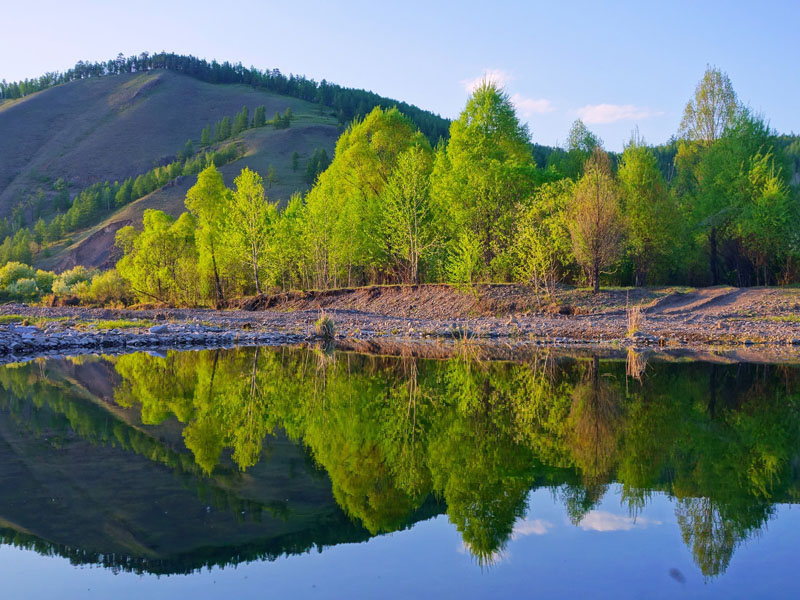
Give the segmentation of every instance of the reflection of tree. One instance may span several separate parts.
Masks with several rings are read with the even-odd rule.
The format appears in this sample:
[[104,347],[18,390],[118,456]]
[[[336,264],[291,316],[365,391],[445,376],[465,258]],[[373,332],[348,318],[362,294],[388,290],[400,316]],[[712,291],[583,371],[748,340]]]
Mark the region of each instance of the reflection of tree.
[[116,390],[119,403],[141,403],[143,417],[156,422],[172,414],[185,423],[184,440],[206,472],[215,468],[227,447],[239,468],[246,469],[262,458],[264,441],[277,426],[305,445],[314,461],[328,472],[334,496],[346,513],[374,533],[402,528],[431,494],[447,502],[449,517],[462,534],[465,544],[482,561],[489,561],[502,550],[524,508],[527,493],[534,484],[555,488],[575,524],[600,501],[614,478],[622,484],[624,501],[634,513],[644,507],[653,491],[666,491],[679,500],[679,521],[702,569],[709,575],[723,571],[736,545],[764,524],[776,499],[797,498],[799,476],[793,466],[800,460],[800,421],[795,381],[766,367],[652,364],[642,384],[626,388],[625,363],[578,360],[557,361],[544,354],[525,363],[485,362],[466,355],[444,361],[346,355],[337,359],[323,351],[242,349],[223,353],[169,353],[166,358],[136,355],[114,359],[123,381]]
[[619,394],[608,381],[601,379],[599,357],[594,357],[583,380],[575,386],[571,411],[569,417],[570,431],[568,439],[576,463],[589,482],[608,481],[616,463],[618,436],[622,414]]
[[723,573],[727,568],[736,547],[747,538],[749,531],[737,523],[722,516],[714,502],[707,498],[688,498],[679,501],[675,512],[684,542],[691,548],[695,561],[705,576],[712,577]]

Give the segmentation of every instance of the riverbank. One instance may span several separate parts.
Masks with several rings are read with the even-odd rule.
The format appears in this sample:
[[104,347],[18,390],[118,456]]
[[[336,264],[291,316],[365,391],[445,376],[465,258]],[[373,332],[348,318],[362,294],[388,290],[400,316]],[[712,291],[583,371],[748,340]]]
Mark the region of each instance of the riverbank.
[[[134,349],[228,347],[239,345],[293,344],[317,340],[314,324],[324,310],[336,323],[336,345],[353,349],[410,348],[412,353],[431,355],[451,354],[462,339],[485,348],[504,348],[501,355],[543,346],[629,348],[676,352],[709,353],[768,354],[800,358],[800,290],[780,288],[738,288],[606,290],[596,295],[583,290],[564,289],[545,302],[528,286],[512,285],[479,286],[472,292],[459,291],[449,286],[394,286],[263,296],[245,299],[228,310],[155,308],[145,309],[94,309],[74,307],[36,307],[17,304],[0,305],[0,361],[7,362],[35,355],[127,351]],[[643,317],[633,328],[626,307],[638,306]]]

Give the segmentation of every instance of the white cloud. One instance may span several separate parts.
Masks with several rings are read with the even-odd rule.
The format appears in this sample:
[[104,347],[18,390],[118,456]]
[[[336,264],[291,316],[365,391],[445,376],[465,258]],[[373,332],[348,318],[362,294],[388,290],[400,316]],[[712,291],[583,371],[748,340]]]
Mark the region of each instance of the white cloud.
[[630,105],[600,104],[596,105],[587,105],[577,110],[578,115],[586,124],[605,124],[628,120],[640,120],[664,115],[664,111],[657,111],[647,108]]
[[586,514],[586,516],[580,521],[579,525],[583,530],[588,531],[608,532],[611,531],[627,531],[636,528],[645,528],[652,525],[662,525],[661,521],[647,519],[643,517],[634,518],[629,516],[617,515],[604,511],[593,511]]
[[461,83],[466,91],[471,94],[484,81],[489,81],[494,83],[500,87],[504,87],[515,78],[508,72],[498,69],[486,69],[482,76],[471,79],[462,80]]
[[534,114],[544,114],[552,112],[556,110],[550,101],[546,99],[535,99],[523,97],[519,94],[515,94],[511,97],[511,101],[522,115],[526,117],[530,117]]
[[553,526],[553,524],[547,521],[540,519],[530,520],[524,519],[515,523],[513,529],[511,538],[514,540],[531,535],[545,535]]

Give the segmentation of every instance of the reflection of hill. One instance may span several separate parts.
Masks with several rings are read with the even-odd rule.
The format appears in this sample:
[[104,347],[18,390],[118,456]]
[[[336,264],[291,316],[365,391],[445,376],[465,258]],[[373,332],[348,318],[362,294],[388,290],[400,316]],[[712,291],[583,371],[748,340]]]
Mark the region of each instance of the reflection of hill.
[[[7,392],[0,411],[0,532],[1,541],[31,548],[41,553],[65,556],[75,563],[95,563],[117,568],[158,573],[186,572],[200,567],[276,557],[282,554],[304,552],[314,547],[368,539],[371,535],[344,515],[333,500],[328,480],[310,463],[302,448],[277,434],[270,442],[270,456],[244,475],[230,467],[219,467],[213,477],[205,477],[185,450],[173,449],[159,441],[159,427],[147,427],[150,436],[100,409],[101,402],[76,386],[70,396],[63,375],[77,383],[89,373],[100,374],[99,361],[82,365],[50,363],[45,373],[54,379],[41,379],[38,364],[6,370],[0,377],[0,390]],[[426,518],[442,510],[434,503],[427,503],[411,519]]]
[[[502,551],[524,511],[529,490],[545,486],[555,491],[576,524],[601,500],[610,483],[620,483],[624,502],[634,514],[643,508],[654,491],[674,497],[678,524],[704,575],[723,573],[737,547],[770,520],[775,503],[796,501],[800,493],[800,421],[796,367],[651,363],[642,382],[625,380],[625,363],[592,359],[554,359],[545,354],[524,362],[478,362],[464,358],[434,361],[280,349],[242,349],[156,356],[137,354],[80,365],[53,363],[0,370],[0,386],[12,392],[0,428],[13,455],[7,475],[33,487],[27,493],[41,500],[19,519],[13,511],[1,517],[36,535],[94,553],[104,546],[138,561],[160,560],[178,571],[207,552],[221,562],[275,554],[396,530],[440,510],[439,500],[467,546],[482,562]],[[69,506],[92,505],[87,518],[67,512],[50,524],[46,501],[69,490]],[[78,538],[65,529],[71,521],[82,532]],[[14,493],[8,492],[0,506],[13,506]],[[113,386],[90,380],[106,376]]]

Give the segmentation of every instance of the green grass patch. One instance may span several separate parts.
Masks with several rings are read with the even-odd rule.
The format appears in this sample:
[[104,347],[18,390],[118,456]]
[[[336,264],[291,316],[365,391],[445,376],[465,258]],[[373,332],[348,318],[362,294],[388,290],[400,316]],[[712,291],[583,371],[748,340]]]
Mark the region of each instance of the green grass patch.
[[136,321],[130,320],[120,319],[118,320],[100,320],[89,324],[100,330],[124,329],[143,328],[154,326],[154,322],[146,320],[140,320]]
[[767,316],[759,318],[759,320],[768,321],[781,322],[800,323],[800,314],[791,314],[789,315],[779,315]]

